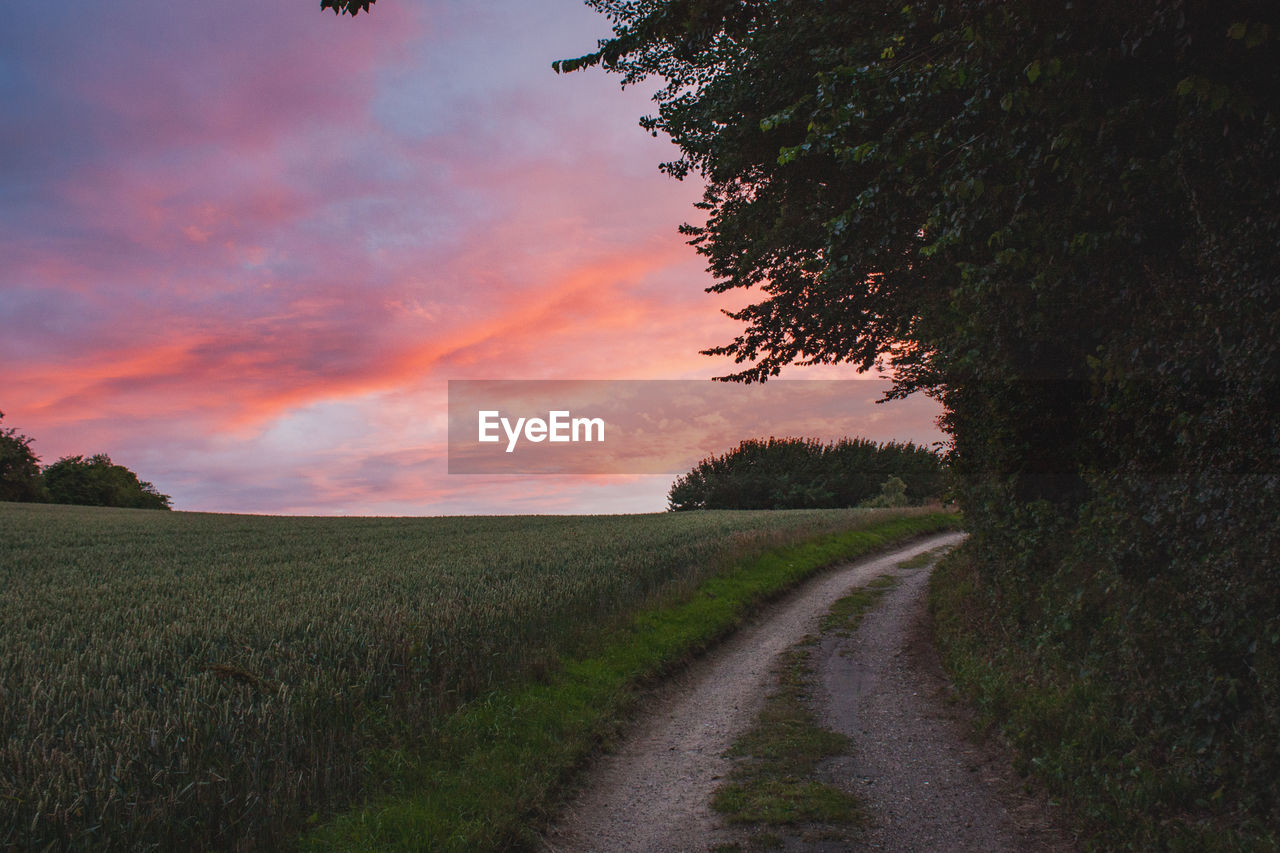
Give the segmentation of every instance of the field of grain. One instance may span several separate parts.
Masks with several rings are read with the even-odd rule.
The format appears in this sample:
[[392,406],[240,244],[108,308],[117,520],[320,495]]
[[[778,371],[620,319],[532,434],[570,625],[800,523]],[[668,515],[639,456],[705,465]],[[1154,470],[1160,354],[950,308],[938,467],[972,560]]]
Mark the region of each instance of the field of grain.
[[405,744],[461,702],[494,686],[536,676],[638,607],[688,588],[744,555],[826,532],[860,527],[885,517],[883,511],[721,512],[589,517],[295,518],[159,512],[0,503],[0,849],[167,849],[176,847],[269,848],[283,843],[300,825],[359,794],[371,760]]

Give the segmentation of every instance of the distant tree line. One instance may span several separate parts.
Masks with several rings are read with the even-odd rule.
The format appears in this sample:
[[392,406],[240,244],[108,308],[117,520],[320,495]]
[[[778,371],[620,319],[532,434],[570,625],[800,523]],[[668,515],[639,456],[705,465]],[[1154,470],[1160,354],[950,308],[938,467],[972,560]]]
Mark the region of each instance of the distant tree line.
[[170,497],[159,492],[152,483],[140,480],[136,474],[124,466],[114,464],[107,454],[66,456],[43,468],[31,447],[33,439],[12,428],[0,427],[0,501],[37,502],[150,509],[171,509]]
[[670,511],[701,509],[774,509],[909,505],[939,499],[944,489],[945,470],[940,456],[926,448],[893,442],[882,444],[859,438],[845,438],[829,444],[812,438],[770,438],[766,440],[746,440],[730,452],[702,460],[692,470],[678,478],[668,493]]

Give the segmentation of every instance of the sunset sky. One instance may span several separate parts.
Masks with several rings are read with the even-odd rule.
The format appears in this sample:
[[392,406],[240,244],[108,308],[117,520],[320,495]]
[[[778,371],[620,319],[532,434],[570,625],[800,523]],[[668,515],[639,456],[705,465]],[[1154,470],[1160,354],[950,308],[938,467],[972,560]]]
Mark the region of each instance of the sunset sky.
[[[671,477],[450,476],[446,468],[447,379],[694,379],[719,375],[729,367],[697,351],[728,340],[738,327],[718,310],[742,304],[747,295],[709,296],[703,263],[675,229],[694,216],[700,185],[663,177],[655,167],[677,150],[637,127],[653,85],[625,91],[604,72],[554,75],[550,62],[590,51],[608,22],[577,0],[385,0],[355,20],[321,12],[316,2],[124,0],[9,4],[0,36],[0,409],[47,464],[66,454],[106,452],[173,497],[176,509],[307,514],[434,514],[468,512],[604,512],[661,510]],[[935,439],[928,400],[880,408],[876,438]],[[832,423],[822,438],[866,433],[858,424]],[[850,376],[850,371],[793,371],[791,379]]]

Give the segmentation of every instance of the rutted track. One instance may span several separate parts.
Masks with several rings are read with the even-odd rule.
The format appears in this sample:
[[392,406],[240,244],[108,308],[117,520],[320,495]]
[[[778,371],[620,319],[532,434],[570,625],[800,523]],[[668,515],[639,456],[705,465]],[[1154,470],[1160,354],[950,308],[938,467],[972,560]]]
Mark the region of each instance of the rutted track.
[[826,769],[829,779],[854,790],[873,820],[860,839],[862,849],[892,851],[980,851],[984,853],[1046,853],[1073,849],[1042,800],[1017,789],[1008,757],[989,745],[978,746],[965,737],[965,712],[948,698],[949,686],[930,641],[925,604],[929,567],[899,570],[900,582],[865,618],[853,636],[824,635],[814,655],[818,686],[816,700],[824,725],[853,738],[852,754],[836,758]]
[[654,697],[650,709],[631,734],[615,751],[601,758],[590,771],[581,794],[571,802],[547,837],[547,848],[558,851],[699,851],[723,839],[717,818],[707,805],[712,791],[729,766],[723,754],[735,737],[753,722],[768,688],[775,657],[815,629],[816,621],[844,592],[889,571],[918,553],[960,541],[962,534],[952,533],[929,537],[884,555],[843,566],[802,585],[712,653],[688,669]]

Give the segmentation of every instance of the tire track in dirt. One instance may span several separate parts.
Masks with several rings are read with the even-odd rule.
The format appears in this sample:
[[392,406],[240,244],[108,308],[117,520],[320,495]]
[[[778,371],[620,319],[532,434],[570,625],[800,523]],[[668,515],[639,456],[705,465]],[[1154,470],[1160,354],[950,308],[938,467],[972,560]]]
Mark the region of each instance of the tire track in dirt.
[[966,709],[953,700],[931,640],[925,604],[930,567],[899,570],[899,582],[865,618],[853,636],[824,635],[812,657],[817,674],[816,702],[822,724],[853,739],[852,753],[830,760],[823,775],[829,781],[855,793],[873,819],[854,849],[931,853],[935,851],[981,851],[985,853],[1069,851],[1075,848],[1054,825],[1056,821],[1043,800],[1019,791],[1011,778],[1011,757],[990,744],[976,744],[966,737],[969,726]]
[[703,850],[728,838],[708,804],[712,790],[730,767],[723,755],[738,734],[752,724],[762,704],[777,656],[816,628],[817,619],[849,589],[895,569],[897,564],[925,551],[959,542],[963,533],[932,536],[886,554],[839,567],[803,584],[656,692],[644,717],[612,753],[602,756],[588,772],[581,793],[571,801],[545,837],[547,851],[651,852]]

